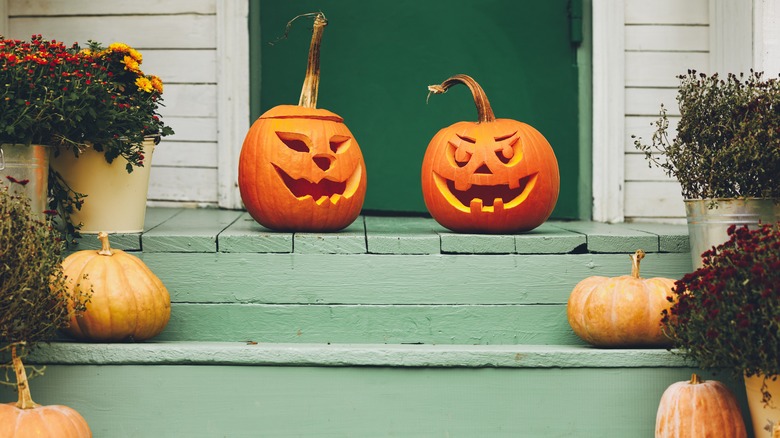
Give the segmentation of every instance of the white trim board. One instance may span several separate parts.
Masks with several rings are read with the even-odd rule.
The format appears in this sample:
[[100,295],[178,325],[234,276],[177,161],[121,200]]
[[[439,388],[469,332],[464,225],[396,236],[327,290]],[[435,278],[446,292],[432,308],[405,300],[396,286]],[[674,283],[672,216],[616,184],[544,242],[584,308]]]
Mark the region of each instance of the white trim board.
[[249,15],[249,0],[217,0],[217,111],[218,171],[217,180],[218,184],[217,193],[219,208],[242,209],[242,204],[237,182],[237,164],[244,138],[249,128]]
[[614,0],[592,0],[593,38],[593,139],[592,152],[593,174],[593,220],[603,222],[622,222],[624,218],[624,150],[625,82],[625,9],[622,1],[617,4]]

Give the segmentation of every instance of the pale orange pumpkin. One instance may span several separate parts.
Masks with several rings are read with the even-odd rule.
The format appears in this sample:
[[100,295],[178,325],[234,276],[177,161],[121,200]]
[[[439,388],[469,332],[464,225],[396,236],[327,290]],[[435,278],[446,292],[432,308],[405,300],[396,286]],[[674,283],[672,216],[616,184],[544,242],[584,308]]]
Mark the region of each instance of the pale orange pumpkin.
[[590,344],[601,347],[665,347],[671,344],[670,339],[663,333],[661,323],[662,311],[669,308],[671,304],[667,297],[671,296],[675,280],[661,277],[645,279],[640,277],[640,261],[646,255],[641,249],[631,256],[632,274],[615,277],[593,276],[580,281],[575,287],[569,297],[567,308],[568,321],[575,334]]
[[13,367],[16,375],[18,392],[18,401],[0,405],[0,437],[5,438],[91,438],[92,434],[87,422],[76,410],[64,405],[55,405],[43,406],[34,402],[31,397],[27,376],[22,361],[17,355],[15,344],[12,348],[12,355]]
[[319,82],[319,48],[326,21],[322,14],[316,14],[307,70],[298,105],[279,105],[262,114],[252,125],[244,140],[238,164],[238,184],[244,206],[257,222],[269,229],[291,231],[337,231],[351,224],[361,212],[366,192],[366,166],[358,143],[340,116],[327,110],[316,108]]
[[91,298],[82,314],[77,316],[71,316],[70,325],[62,331],[78,339],[97,341],[142,341],[158,335],[166,326],[170,317],[170,295],[161,280],[137,257],[120,250],[110,248],[107,234],[101,232],[98,236],[102,243],[102,250],[82,250],[69,255],[63,262],[63,270],[69,292],[91,292]]
[[746,438],[747,434],[745,424],[734,394],[723,383],[713,380],[703,381],[694,373],[690,381],[677,382],[669,386],[664,392],[660,401],[656,417],[655,438],[712,437]]
[[478,122],[461,121],[440,130],[429,143],[425,153],[421,169],[422,192],[425,204],[432,217],[443,226],[456,232],[489,233],[510,233],[528,231],[539,226],[549,218],[557,202],[560,186],[559,168],[553,148],[540,132],[528,124],[510,119],[497,119],[481,86],[470,76],[459,74],[448,79],[441,84],[429,86],[430,93],[443,93],[454,84],[464,84],[471,90],[478,113]]

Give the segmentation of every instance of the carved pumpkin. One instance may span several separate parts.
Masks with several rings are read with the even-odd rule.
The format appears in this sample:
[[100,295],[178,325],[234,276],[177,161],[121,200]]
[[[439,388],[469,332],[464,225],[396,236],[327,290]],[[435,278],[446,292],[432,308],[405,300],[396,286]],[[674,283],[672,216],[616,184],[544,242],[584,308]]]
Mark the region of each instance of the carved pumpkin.
[[435,220],[445,227],[457,232],[492,233],[511,233],[530,230],[540,225],[549,218],[557,202],[560,184],[558,165],[553,149],[543,135],[530,125],[512,119],[496,119],[484,92],[477,82],[467,75],[455,75],[441,84],[428,87],[431,93],[443,93],[454,84],[463,83],[471,90],[478,112],[478,122],[458,122],[439,131],[429,143],[422,164],[422,192],[427,209]]
[[17,356],[15,344],[12,348],[12,355],[13,367],[16,375],[18,392],[18,401],[0,405],[0,437],[7,438],[89,438],[93,436],[86,420],[75,410],[65,405],[56,405],[42,406],[34,402],[31,397],[27,376],[21,359]]
[[355,138],[339,116],[329,111],[316,108],[319,77],[319,48],[326,20],[322,14],[318,14],[315,21],[306,76],[298,105],[280,105],[269,110],[253,123],[245,138],[239,160],[238,182],[242,199],[247,210],[258,223],[270,229],[292,231],[336,231],[350,225],[359,215],[365,198],[366,186],[366,169],[362,153]]
[[632,274],[609,278],[601,276],[588,277],[577,284],[570,295],[567,307],[568,321],[575,334],[590,344],[601,347],[665,347],[671,344],[670,339],[663,333],[661,323],[662,311],[671,307],[667,297],[671,296],[675,280],[659,277],[646,279],[640,278],[640,261],[646,254],[640,249],[631,256],[632,264]]
[[723,383],[713,380],[703,381],[694,373],[690,381],[677,382],[669,386],[662,395],[657,412],[655,432],[655,438],[704,437],[715,437],[746,438],[747,434],[743,418],[735,397],[731,391]]
[[71,317],[70,326],[62,331],[78,339],[107,342],[126,341],[142,341],[158,335],[166,326],[170,317],[170,295],[161,281],[139,258],[120,250],[110,248],[107,234],[101,232],[98,236],[102,243],[101,251],[83,250],[69,255],[63,262],[63,269],[70,294],[81,292],[92,293],[90,301],[86,304],[86,310],[80,315]]

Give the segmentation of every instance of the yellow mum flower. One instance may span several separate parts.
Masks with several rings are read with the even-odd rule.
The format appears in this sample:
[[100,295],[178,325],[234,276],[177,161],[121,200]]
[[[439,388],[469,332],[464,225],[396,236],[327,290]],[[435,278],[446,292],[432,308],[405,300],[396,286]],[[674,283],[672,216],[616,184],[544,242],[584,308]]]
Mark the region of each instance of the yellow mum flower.
[[140,90],[151,93],[153,89],[153,86],[152,81],[145,77],[138,77],[135,82],[135,84],[138,88]]
[[153,88],[159,93],[162,94],[163,92],[163,83],[162,81],[159,77],[152,75],[149,77]]
[[127,45],[123,43],[116,42],[111,44],[107,47],[107,51],[112,52],[125,53],[129,53],[130,49],[131,48]]
[[125,69],[138,74],[141,74],[141,71],[139,67],[139,63],[134,59],[130,56],[124,56],[122,63],[126,64],[125,65]]
[[141,53],[136,50],[132,48],[129,48],[129,53],[128,51],[129,56],[133,58],[138,64],[142,63],[142,58],[143,60]]

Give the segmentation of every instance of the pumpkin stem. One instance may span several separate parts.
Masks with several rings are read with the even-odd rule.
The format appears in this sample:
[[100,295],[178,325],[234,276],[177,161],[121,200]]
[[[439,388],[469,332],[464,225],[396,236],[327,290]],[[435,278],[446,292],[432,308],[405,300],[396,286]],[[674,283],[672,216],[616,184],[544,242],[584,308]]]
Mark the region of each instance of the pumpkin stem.
[[440,94],[444,93],[452,86],[459,83],[466,85],[471,91],[478,113],[478,123],[485,122],[492,122],[496,120],[494,113],[487,97],[483,89],[474,79],[467,75],[463,74],[458,74],[449,78],[439,85],[432,85],[428,86],[429,94]]
[[13,344],[11,347],[12,357],[12,362],[16,377],[18,394],[18,401],[15,406],[20,409],[31,409],[40,406],[32,400],[25,368],[21,359],[17,354],[17,344]]
[[645,252],[640,249],[633,254],[629,256],[632,261],[632,269],[631,273],[632,277],[636,278],[640,278],[640,262],[645,256]]
[[693,373],[691,377],[691,379],[689,383],[692,385],[694,385],[702,383],[702,381],[699,376],[695,373]]
[[323,13],[318,12],[315,17],[312,37],[309,50],[307,68],[301,93],[298,105],[307,108],[316,108],[318,95],[318,90],[320,70],[320,49],[322,37],[327,21]]
[[99,232],[97,237],[101,242],[101,250],[98,251],[98,254],[108,256],[112,256],[113,254],[111,250],[107,233],[103,232]]

